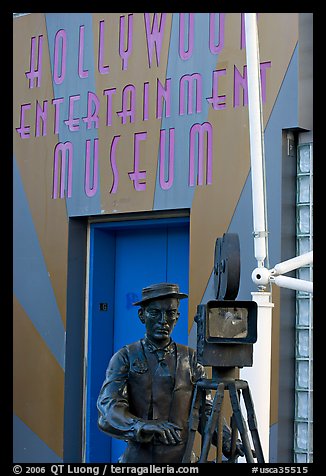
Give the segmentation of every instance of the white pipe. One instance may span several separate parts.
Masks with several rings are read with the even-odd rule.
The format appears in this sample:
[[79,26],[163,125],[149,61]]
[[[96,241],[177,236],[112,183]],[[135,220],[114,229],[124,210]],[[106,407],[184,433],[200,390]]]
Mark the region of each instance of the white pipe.
[[[254,252],[258,267],[263,272],[261,278],[268,278],[270,272],[264,266],[264,261],[267,256],[267,223],[265,193],[264,154],[263,127],[261,97],[260,65],[259,56],[257,21],[256,13],[245,13],[245,30],[248,88],[248,100],[250,143],[251,173],[252,188]],[[256,413],[258,429],[264,455],[265,462],[269,462],[270,405],[271,365],[272,307],[271,294],[267,292],[252,293],[252,298],[258,305],[257,325],[258,339],[254,346],[253,357],[253,367],[241,369],[241,377],[248,380],[253,398]]]
[[250,140],[251,173],[252,187],[254,240],[254,251],[258,266],[262,266],[267,254],[266,237],[266,223],[265,206],[264,183],[263,156],[264,145],[263,144],[263,129],[261,105],[261,93],[260,70],[256,13],[245,13],[245,27],[246,49],[248,89],[248,100]]
[[270,276],[270,282],[274,283],[280,287],[291,289],[298,291],[308,292],[309,293],[313,293],[313,282],[294,278],[283,276]]
[[309,251],[311,252],[306,253],[294,258],[288,260],[281,263],[276,264],[271,272],[272,274],[277,275],[284,274],[295,269],[308,265],[313,263],[313,251]]
[[[251,292],[252,300],[257,302],[258,307],[257,324],[257,331],[258,339],[253,348],[253,367],[245,367],[240,370],[240,377],[248,382],[252,396],[256,417],[258,431],[262,447],[265,463],[269,463],[269,444],[270,426],[271,374],[270,370],[271,362],[271,342],[272,320],[272,310],[274,305],[271,301],[271,293],[267,292]],[[243,413],[245,416],[245,409]]]
[[[285,280],[279,280],[275,277],[283,277],[282,274],[313,263],[313,251],[309,252],[296,257],[277,264],[270,270],[264,267],[258,267],[254,269],[251,276],[253,281],[257,286],[266,287],[270,283],[274,283],[280,286],[303,291],[312,292],[312,282],[293,278],[285,278]],[[295,283],[300,280],[301,285]]]

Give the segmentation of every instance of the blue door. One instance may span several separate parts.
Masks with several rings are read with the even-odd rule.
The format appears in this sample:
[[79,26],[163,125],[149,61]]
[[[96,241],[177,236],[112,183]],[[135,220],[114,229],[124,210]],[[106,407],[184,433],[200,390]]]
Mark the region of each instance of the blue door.
[[[85,462],[116,462],[125,448],[125,442],[110,437],[98,429],[96,401],[105,376],[105,370],[112,355],[124,345],[140,339],[144,334],[144,327],[138,317],[137,308],[131,304],[141,298],[141,289],[151,284],[164,281],[178,283],[182,292],[188,292],[189,267],[189,218],[144,220],[114,223],[97,223],[91,225],[89,285],[89,300],[87,348],[85,443]],[[181,300],[180,305],[181,315],[172,337],[178,342],[187,344],[188,336],[188,300]]]

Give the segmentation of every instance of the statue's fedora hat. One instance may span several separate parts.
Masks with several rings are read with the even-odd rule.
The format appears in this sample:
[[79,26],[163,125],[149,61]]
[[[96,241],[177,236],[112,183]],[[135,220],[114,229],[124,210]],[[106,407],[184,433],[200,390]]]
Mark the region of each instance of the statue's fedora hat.
[[142,299],[139,301],[132,304],[135,305],[140,305],[148,302],[153,300],[160,299],[167,297],[171,297],[179,299],[187,298],[188,295],[180,292],[178,284],[166,283],[159,283],[155,284],[149,286],[142,289]]

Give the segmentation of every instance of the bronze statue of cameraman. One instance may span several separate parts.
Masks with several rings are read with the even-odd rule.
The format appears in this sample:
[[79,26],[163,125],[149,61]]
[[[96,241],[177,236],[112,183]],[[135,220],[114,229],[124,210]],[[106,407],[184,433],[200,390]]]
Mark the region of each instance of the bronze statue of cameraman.
[[[205,377],[204,367],[196,361],[196,351],[192,348],[174,342],[170,336],[179,318],[179,300],[187,297],[185,293],[181,293],[177,284],[159,283],[142,289],[142,300],[133,304],[139,306],[138,315],[146,329],[145,338],[125,346],[113,355],[110,361],[97,403],[99,414],[98,422],[99,428],[110,435],[128,441],[128,446],[118,462],[125,463],[181,463],[187,446],[189,416],[194,389],[197,381]],[[223,452],[227,457],[230,453],[230,434],[226,424],[223,428]],[[209,395],[202,411],[209,411],[212,402]],[[237,455],[243,455],[241,442],[237,441]]]

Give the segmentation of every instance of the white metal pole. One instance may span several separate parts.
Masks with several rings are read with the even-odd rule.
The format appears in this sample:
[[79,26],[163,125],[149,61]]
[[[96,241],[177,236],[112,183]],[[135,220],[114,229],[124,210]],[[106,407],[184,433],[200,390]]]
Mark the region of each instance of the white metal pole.
[[308,252],[296,257],[275,265],[272,271],[272,274],[276,274],[278,275],[286,273],[293,270],[313,263],[313,251]]
[[[259,269],[264,270],[264,261],[267,256],[267,226],[265,196],[264,158],[263,126],[261,98],[260,67],[258,41],[257,18],[255,13],[245,13],[245,27],[247,70],[250,143],[251,171],[252,188],[254,239],[254,251]],[[252,293],[252,299],[257,302],[258,306],[257,328],[258,338],[253,350],[253,367],[241,369],[241,377],[248,381],[252,394],[257,420],[258,430],[262,446],[265,462],[269,462],[270,403],[271,359],[271,346],[272,312],[271,293],[263,291]]]
[[253,215],[254,237],[254,252],[259,266],[263,266],[266,255],[266,217],[265,204],[264,181],[264,163],[263,159],[264,155],[263,129],[261,103],[260,61],[259,60],[258,37],[256,13],[245,13],[245,28],[246,50],[247,70],[248,92],[249,125],[250,137],[251,176],[252,186]]
[[270,278],[270,282],[275,283],[277,286],[282,287],[289,289],[311,293],[313,293],[313,283],[314,282],[285,276],[271,276]]
[[[313,283],[281,275],[284,273],[311,263],[313,258],[312,251],[306,254],[278,264],[271,270],[264,267],[264,261],[268,256],[267,233],[267,221],[265,193],[264,146],[259,53],[257,21],[256,13],[245,13],[245,30],[247,69],[250,146],[253,217],[254,252],[258,267],[252,273],[253,282],[261,289],[265,289],[269,282],[290,289],[313,292]],[[270,404],[271,357],[272,313],[273,304],[271,300],[271,293],[263,291],[252,293],[252,299],[257,302],[258,306],[257,330],[258,334],[257,342],[254,346],[253,367],[241,369],[241,377],[248,380],[253,397],[257,420],[265,461],[269,461]]]
[[271,358],[271,341],[272,319],[272,309],[275,305],[270,302],[271,293],[267,292],[252,292],[252,300],[257,302],[258,308],[257,331],[258,338],[253,347],[253,366],[241,368],[241,378],[247,381],[251,392],[257,421],[257,427],[261,442],[265,463],[269,462],[269,444],[270,422],[270,400],[271,380],[270,376]]

